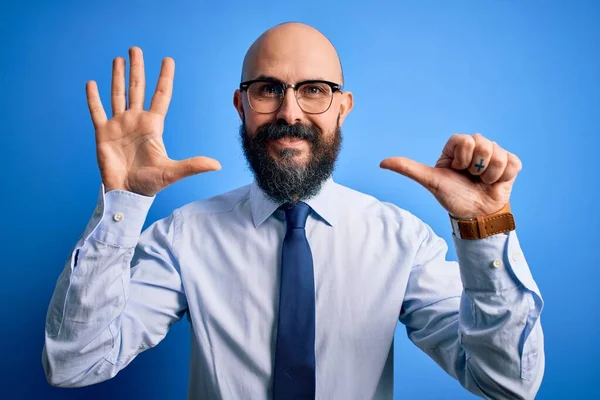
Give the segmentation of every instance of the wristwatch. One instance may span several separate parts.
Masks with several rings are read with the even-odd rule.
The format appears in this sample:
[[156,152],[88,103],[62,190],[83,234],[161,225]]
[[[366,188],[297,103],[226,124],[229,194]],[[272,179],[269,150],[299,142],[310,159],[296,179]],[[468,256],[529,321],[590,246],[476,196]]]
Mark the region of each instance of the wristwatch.
[[456,237],[469,240],[485,238],[496,234],[515,230],[514,216],[511,212],[509,202],[502,209],[495,213],[487,216],[465,219],[457,218],[449,214],[453,232]]

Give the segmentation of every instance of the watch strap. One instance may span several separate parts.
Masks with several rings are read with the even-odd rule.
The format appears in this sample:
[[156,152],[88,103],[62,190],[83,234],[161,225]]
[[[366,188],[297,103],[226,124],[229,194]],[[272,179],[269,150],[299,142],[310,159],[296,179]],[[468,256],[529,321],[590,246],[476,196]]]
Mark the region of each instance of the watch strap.
[[457,238],[471,240],[485,238],[492,235],[515,230],[514,216],[511,212],[509,202],[502,209],[495,213],[490,215],[468,219],[461,219],[450,216],[453,232]]

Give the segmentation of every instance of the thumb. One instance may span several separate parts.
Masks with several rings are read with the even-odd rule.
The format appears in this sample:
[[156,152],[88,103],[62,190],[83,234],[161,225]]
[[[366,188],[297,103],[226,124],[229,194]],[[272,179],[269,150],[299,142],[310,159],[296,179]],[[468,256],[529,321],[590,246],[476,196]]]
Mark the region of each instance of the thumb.
[[216,171],[221,169],[220,163],[214,159],[202,156],[198,156],[179,161],[171,160],[168,167],[170,171],[169,176],[171,183],[173,183],[184,178],[201,173],[211,171]]
[[382,168],[391,170],[403,175],[417,182],[430,191],[435,191],[438,185],[437,183],[438,179],[435,168],[430,167],[418,162],[405,157],[394,157],[385,159],[380,163],[380,167]]

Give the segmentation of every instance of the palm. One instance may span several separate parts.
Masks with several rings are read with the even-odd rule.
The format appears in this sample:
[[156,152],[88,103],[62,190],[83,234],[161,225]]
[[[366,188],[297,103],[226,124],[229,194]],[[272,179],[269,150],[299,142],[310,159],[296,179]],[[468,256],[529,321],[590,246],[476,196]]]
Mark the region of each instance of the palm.
[[488,215],[501,209],[509,200],[512,187],[514,183],[514,179],[508,182],[499,182],[492,184],[487,184],[481,181],[480,177],[471,175],[468,171],[457,171],[450,168],[452,160],[446,157],[442,156],[433,169],[433,181],[431,187],[428,188],[444,208],[456,216]]
[[116,116],[97,130],[96,140],[97,154],[100,171],[103,181],[107,187],[127,187],[132,191],[138,193],[154,193],[169,184],[161,173],[168,158],[163,142],[162,135],[164,119],[161,115],[132,110],[128,110]]
[[124,84],[124,65],[118,57],[113,66],[112,102],[113,118],[108,121],[101,103],[95,82],[90,81],[87,86],[88,102],[96,132],[97,157],[102,180],[107,190],[121,189],[145,195],[151,196],[180,179],[198,173],[221,169],[218,161],[205,157],[195,157],[181,161],[174,161],[168,157],[162,138],[165,117],[171,97],[174,72],[174,63],[172,59],[166,58],[163,62],[157,87],[149,110],[143,111],[145,84],[142,53],[139,48],[131,48],[131,61],[129,109],[125,109],[126,101]]

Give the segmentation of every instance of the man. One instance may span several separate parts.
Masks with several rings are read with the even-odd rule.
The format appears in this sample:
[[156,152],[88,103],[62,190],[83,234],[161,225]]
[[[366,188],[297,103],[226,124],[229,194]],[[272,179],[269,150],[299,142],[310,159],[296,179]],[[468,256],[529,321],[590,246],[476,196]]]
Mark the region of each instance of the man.
[[244,60],[241,85],[234,95],[234,105],[241,119],[240,137],[255,182],[211,199],[190,203],[140,232],[155,194],[185,176],[221,169],[218,161],[201,156],[178,162],[168,158],[162,140],[163,124],[171,96],[174,60],[165,58],[149,111],[143,111],[145,83],[141,49],[130,48],[129,108],[126,104],[123,58],[116,58],[113,65],[112,118],[108,121],[93,80],[87,83],[87,97],[96,135],[98,161],[103,185],[98,206],[58,280],[47,314],[43,363],[49,383],[65,387],[85,386],[112,378],[139,353],[160,343],[171,325],[186,314],[193,328],[189,398],[260,399],[361,399],[391,398],[392,341],[398,320],[407,325],[408,337],[468,390],[486,399],[534,398],[544,372],[543,336],[539,318],[544,303],[520,249],[509,205],[510,193],[521,165],[517,157],[480,135],[452,135],[434,169],[401,157],[385,159],[380,166],[403,174],[427,187],[450,214],[459,263],[446,261],[447,245],[428,226],[407,211],[335,183],[331,177],[341,142],[341,127],[353,104],[352,93],[343,89],[342,67],[333,45],[315,29],[299,23],[284,23],[267,31],[251,46]]

